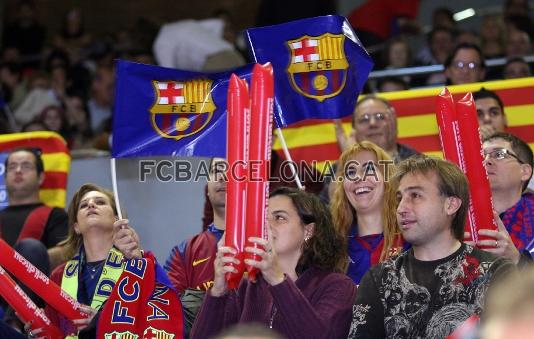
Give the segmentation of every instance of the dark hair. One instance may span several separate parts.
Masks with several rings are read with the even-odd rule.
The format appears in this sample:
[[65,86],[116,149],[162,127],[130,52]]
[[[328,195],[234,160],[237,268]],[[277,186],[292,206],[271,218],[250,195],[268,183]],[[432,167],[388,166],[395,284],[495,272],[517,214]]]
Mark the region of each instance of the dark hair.
[[440,26],[438,26],[434,28],[427,34],[427,43],[430,44],[430,43],[436,34],[440,32],[445,32],[451,35],[451,41],[454,37],[454,31],[451,29],[446,27]]
[[28,132],[28,129],[33,126],[35,125],[39,125],[43,128],[39,129],[42,131],[46,131],[47,129],[45,125],[43,123],[39,118],[35,118],[30,121],[26,123],[23,125],[22,126],[20,131],[23,132]]
[[504,106],[501,99],[500,98],[495,92],[488,90],[483,87],[478,91],[473,93],[473,97],[474,101],[481,99],[491,98],[497,101],[504,115]]
[[530,75],[532,73],[532,69],[530,65],[524,58],[519,56],[508,58],[503,68],[504,68],[505,71],[506,69],[509,65],[513,63],[520,62],[527,65],[529,72]]
[[20,64],[15,62],[5,62],[0,64],[0,69],[7,69],[11,74],[15,74],[20,78],[22,75],[22,68]]
[[35,160],[35,165],[38,176],[39,175],[44,172],[44,164],[41,156],[42,152],[43,151],[39,148],[29,147],[21,147],[13,149],[9,152],[8,156],[5,160],[5,171],[7,172],[9,161],[10,156],[15,153],[20,152],[27,152],[33,155]]
[[450,21],[454,23],[453,13],[449,8],[445,7],[440,7],[438,8],[437,8],[433,11],[432,16],[434,19],[437,15],[441,14],[444,14]]
[[[523,163],[531,166],[531,168],[534,168],[534,158],[533,151],[526,142],[514,135],[509,133],[503,132],[496,132],[483,139],[483,142],[486,142],[497,139],[501,139],[506,141],[510,143],[511,147],[514,152]],[[523,191],[527,188],[530,178],[523,184]]]
[[440,194],[446,197],[458,197],[461,201],[461,205],[455,214],[451,226],[452,233],[456,239],[463,242],[465,224],[469,203],[469,190],[467,178],[463,172],[454,164],[448,161],[430,157],[423,155],[416,155],[400,162],[397,166],[397,171],[393,177],[394,184],[397,188],[400,181],[406,174],[421,174],[426,175],[433,172],[438,176],[438,187]]
[[482,52],[479,46],[475,44],[469,43],[461,43],[456,46],[452,52],[447,58],[445,61],[444,66],[446,68],[450,67],[454,58],[460,49],[472,49],[476,51],[478,53],[480,61],[480,66],[483,70],[486,67],[484,57]]
[[403,90],[405,90],[409,89],[409,84],[405,81],[402,78],[398,77],[389,76],[384,78],[379,81],[378,82],[377,89],[380,90],[382,86],[389,82],[401,86]]
[[315,224],[313,235],[305,242],[302,254],[297,265],[296,272],[300,273],[312,266],[336,272],[344,272],[347,264],[347,257],[346,244],[344,238],[338,230],[334,227],[329,209],[326,206],[317,196],[295,188],[287,187],[279,187],[270,193],[269,197],[284,196],[290,198],[300,218],[301,222],[305,225],[312,223]]

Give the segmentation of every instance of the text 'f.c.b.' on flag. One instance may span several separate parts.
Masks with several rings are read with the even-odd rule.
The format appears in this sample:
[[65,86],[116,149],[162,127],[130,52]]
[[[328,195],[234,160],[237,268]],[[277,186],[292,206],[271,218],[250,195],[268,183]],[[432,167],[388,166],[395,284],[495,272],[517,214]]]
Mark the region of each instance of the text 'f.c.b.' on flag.
[[259,63],[271,62],[274,70],[275,88],[275,118],[279,128],[306,119],[337,119],[352,114],[359,94],[364,85],[373,66],[373,62],[346,19],[340,16],[321,16],[272,26],[248,29],[246,34],[251,54],[254,60]]

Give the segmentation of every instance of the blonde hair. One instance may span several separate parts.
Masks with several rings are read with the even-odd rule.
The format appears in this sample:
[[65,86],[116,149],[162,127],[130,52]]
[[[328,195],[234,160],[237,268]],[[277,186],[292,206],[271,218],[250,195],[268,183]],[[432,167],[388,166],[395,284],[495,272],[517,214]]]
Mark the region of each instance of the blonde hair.
[[[362,141],[354,144],[348,149],[342,153],[339,159],[336,177],[335,188],[332,200],[330,206],[334,224],[341,234],[348,237],[351,225],[355,222],[356,212],[348,200],[344,188],[343,184],[345,177],[344,173],[346,164],[351,160],[359,153],[365,151],[369,151],[375,155],[379,164],[375,164],[382,175],[384,179],[384,200],[382,208],[382,217],[384,241],[384,245],[380,257],[380,262],[385,260],[392,254],[390,250],[393,246],[395,238],[399,236],[400,232],[396,219],[396,204],[395,193],[391,184],[387,177],[394,175],[394,167],[392,158],[381,148],[372,142],[366,141]],[[386,162],[392,166],[388,166],[388,173],[384,173],[384,166],[378,165]]]

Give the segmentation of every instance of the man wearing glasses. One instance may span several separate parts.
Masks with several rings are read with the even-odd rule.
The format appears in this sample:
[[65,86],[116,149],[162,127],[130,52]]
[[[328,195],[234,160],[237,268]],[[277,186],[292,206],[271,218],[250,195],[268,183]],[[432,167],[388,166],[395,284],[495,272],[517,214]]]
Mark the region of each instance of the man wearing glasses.
[[[485,157],[485,164],[491,188],[494,208],[499,215],[510,236],[515,247],[521,252],[529,248],[529,244],[534,238],[534,194],[525,191],[533,172],[533,153],[529,146],[524,141],[509,133],[497,132],[484,139],[483,144],[483,150]],[[495,231],[488,231],[497,233],[491,236],[498,240],[494,244],[498,254],[505,255],[511,245],[506,240],[507,236]]]
[[478,46],[470,43],[461,43],[455,48],[450,56],[446,60],[444,65],[445,69],[445,74],[448,80],[446,84],[455,85],[479,82],[484,81],[485,75],[485,64],[482,52]]
[[10,205],[0,213],[0,235],[8,244],[12,246],[27,238],[32,238],[41,242],[50,250],[67,236],[67,216],[64,210],[60,208],[51,208],[44,205],[39,199],[39,189],[44,180],[44,167],[39,149],[21,148],[11,151],[5,162],[5,181]]
[[353,129],[349,138],[346,136],[339,122],[336,122],[336,136],[342,152],[349,147],[352,143],[366,140],[374,143],[382,148],[397,162],[419,153],[417,151],[405,145],[397,143],[397,126],[396,113],[394,107],[386,100],[373,95],[369,95],[359,100],[354,110],[352,122]]

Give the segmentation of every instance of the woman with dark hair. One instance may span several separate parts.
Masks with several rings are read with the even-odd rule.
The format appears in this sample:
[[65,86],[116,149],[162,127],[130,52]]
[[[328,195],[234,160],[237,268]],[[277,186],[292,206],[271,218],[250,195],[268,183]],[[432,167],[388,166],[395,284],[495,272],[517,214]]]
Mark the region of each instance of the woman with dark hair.
[[341,234],[347,238],[349,260],[347,273],[357,285],[365,273],[373,265],[386,259],[402,250],[403,242],[396,222],[396,200],[388,177],[394,174],[393,160],[383,149],[368,140],[353,144],[349,149],[342,153],[338,162],[337,177],[341,179],[335,183],[334,194],[330,205],[334,224]]
[[70,130],[69,123],[64,110],[62,107],[54,105],[49,105],[43,109],[37,120],[45,126],[48,131],[52,131],[57,133],[61,135],[70,146],[71,135]]
[[207,338],[236,323],[257,322],[274,329],[288,338],[346,338],[348,332],[352,307],[356,292],[356,285],[343,273],[346,265],[346,246],[340,233],[334,228],[328,209],[316,196],[293,188],[282,187],[271,193],[269,200],[268,215],[269,239],[249,238],[256,247],[246,247],[245,252],[257,254],[262,260],[245,259],[244,263],[260,270],[256,283],[244,278],[237,290],[229,290],[225,278],[226,272],[236,272],[232,264],[240,264],[233,249],[223,245],[219,246],[214,266],[215,270],[214,284],[209,291],[192,330],[191,338]]
[[123,259],[140,258],[142,254],[140,249],[138,236],[125,219],[118,220],[116,206],[111,192],[93,184],[85,184],[74,194],[68,209],[68,221],[69,227],[67,239],[60,244],[64,249],[65,257],[72,259],[53,270],[50,279],[60,285],[65,292],[82,304],[82,311],[89,314],[88,318],[70,322],[60,314],[52,308],[47,306],[46,312],[53,324],[59,327],[67,335],[75,334],[89,323],[102,305],[107,299],[115,283],[124,270]]

